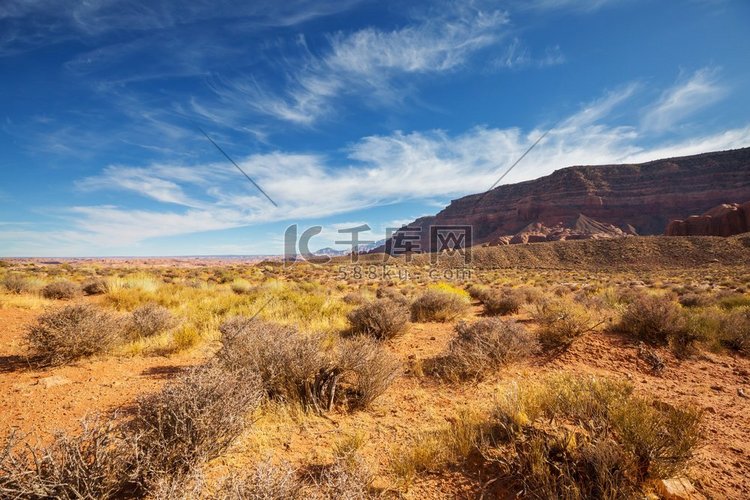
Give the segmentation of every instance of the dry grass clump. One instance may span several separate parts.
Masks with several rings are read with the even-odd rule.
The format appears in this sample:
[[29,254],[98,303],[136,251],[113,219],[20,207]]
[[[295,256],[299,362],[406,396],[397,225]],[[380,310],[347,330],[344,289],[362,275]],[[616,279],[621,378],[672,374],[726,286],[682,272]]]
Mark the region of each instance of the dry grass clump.
[[718,304],[723,308],[727,310],[731,310],[737,308],[750,307],[750,295],[739,293],[733,293],[729,293],[723,294],[719,297]]
[[460,464],[479,452],[489,434],[490,429],[486,417],[476,412],[468,411],[459,411],[448,426],[430,431],[421,432],[408,441],[395,446],[391,451],[389,462],[390,471],[401,482],[403,487],[407,487],[418,474],[425,472],[436,472],[452,464]]
[[644,294],[638,294],[624,311],[619,326],[619,330],[639,340],[654,344],[667,344],[670,338],[680,333],[685,327],[684,318],[678,304],[668,297]]
[[85,357],[106,352],[120,339],[123,331],[123,320],[117,315],[88,304],[74,304],[47,311],[40,315],[36,324],[29,327],[25,339],[35,360],[45,365],[60,365]]
[[461,321],[456,327],[457,336],[450,343],[445,354],[430,361],[425,368],[428,373],[450,381],[473,379],[480,379],[503,365],[528,356],[538,349],[538,343],[535,337],[522,325],[514,321],[497,318],[486,318],[470,324]]
[[680,409],[632,395],[632,386],[626,383],[591,377],[564,375],[552,375],[536,384],[532,383],[514,387],[501,399],[496,412],[500,450],[498,461],[503,474],[509,474],[520,483],[527,495],[540,498],[630,498],[642,495],[641,488],[647,480],[671,477],[683,471],[699,440],[699,413],[691,409]]
[[299,479],[296,472],[289,463],[284,462],[276,464],[269,458],[257,464],[248,472],[242,475],[232,475],[223,481],[218,491],[213,497],[217,500],[294,500],[303,498],[302,491],[303,484]]
[[132,450],[128,443],[112,424],[104,424],[97,418],[83,419],[81,433],[74,437],[59,432],[50,444],[44,447],[35,448],[29,445],[23,447],[17,444],[11,435],[0,451],[0,498],[53,498],[57,499],[110,498],[126,493],[132,471],[132,465],[128,459]]
[[592,331],[605,322],[595,318],[590,309],[579,303],[563,297],[555,297],[539,301],[530,308],[532,316],[539,326],[537,330],[539,341],[543,348],[550,350],[566,348],[577,338],[588,332]]
[[487,315],[506,315],[518,313],[526,298],[518,291],[510,290],[487,290],[478,297],[484,308]]
[[13,441],[8,441],[0,456],[0,496],[15,498],[140,498],[148,495],[158,498],[165,493],[182,491],[196,472],[197,466],[220,455],[248,425],[248,415],[259,405],[263,394],[259,379],[253,373],[245,371],[228,371],[217,363],[213,363],[188,369],[157,393],[138,399],[133,418],[121,424],[83,421],[83,433],[73,438],[61,433],[48,447],[13,450]]
[[8,292],[16,294],[28,293],[33,290],[33,284],[29,279],[17,274],[7,274],[2,281],[2,285]]
[[429,290],[414,301],[411,306],[412,321],[419,322],[449,322],[461,316],[467,312],[470,304],[467,296],[448,291],[438,290]]
[[78,284],[64,280],[51,283],[42,288],[41,292],[43,297],[48,299],[67,300],[74,298],[81,292],[80,286]]
[[108,288],[107,281],[101,278],[95,278],[84,282],[82,286],[82,290],[85,295],[99,295],[104,294],[108,292]]
[[472,299],[476,300],[480,300],[484,293],[488,292],[488,287],[480,284],[473,283],[466,286],[466,291]]
[[370,491],[373,476],[367,463],[356,453],[350,453],[343,456],[337,456],[331,464],[322,467],[308,478],[310,483],[303,481],[289,463],[283,462],[275,464],[270,457],[259,463],[248,472],[242,475],[233,475],[222,482],[220,488],[211,498],[218,500],[295,500],[299,499],[330,500],[336,499],[359,500],[374,498]]
[[196,465],[219,456],[247,426],[247,417],[260,403],[263,393],[260,379],[250,370],[229,370],[217,363],[213,362],[206,365],[189,369],[168,384],[159,392],[142,398],[138,401],[131,429],[138,445],[137,460],[139,465],[141,481],[147,485],[157,478],[169,475],[183,475],[189,473]]
[[350,408],[364,409],[370,406],[376,399],[387,391],[400,372],[400,363],[378,343],[366,337],[360,336],[350,339],[343,340],[338,347],[335,360],[340,376],[340,384],[343,390],[342,397]]
[[717,336],[721,344],[746,356],[750,356],[750,308],[734,310],[725,314],[720,321],[718,329]]
[[397,288],[391,287],[382,287],[377,289],[375,294],[377,299],[388,299],[392,301],[401,305],[408,305],[409,301],[402,291]]
[[176,325],[176,319],[167,308],[154,303],[147,303],[137,308],[131,313],[129,329],[135,338],[144,338],[154,336],[170,329]]
[[713,301],[711,297],[704,293],[687,293],[680,296],[679,303],[684,307],[691,308],[706,307],[710,305]]
[[668,344],[679,358],[692,354],[698,345],[717,350],[724,348],[747,354],[750,349],[750,307],[724,308],[721,304],[711,307],[690,306],[684,309],[667,297],[641,295],[634,298],[625,311],[619,326],[620,330],[642,341],[662,345]]
[[351,407],[365,407],[386,390],[398,372],[398,365],[388,353],[374,340],[361,337],[345,339],[334,345],[321,334],[304,334],[291,327],[249,318],[235,317],[220,325],[223,346],[217,355],[220,361],[231,370],[245,368],[258,373],[267,396],[280,401],[299,402],[306,408],[320,412],[329,411],[337,401]]
[[360,305],[364,304],[368,302],[366,297],[362,293],[358,292],[350,292],[342,297],[342,301],[347,304],[354,305]]
[[230,287],[233,292],[237,294],[248,294],[253,292],[255,287],[251,283],[246,280],[242,279],[236,279],[231,283]]
[[369,491],[374,478],[369,466],[359,454],[354,453],[343,457],[336,457],[333,463],[325,467],[318,476],[313,478],[314,486],[304,489],[304,497],[316,500],[332,500],[336,499],[357,500],[364,500],[377,497]]
[[351,325],[351,332],[355,334],[360,334],[370,336],[380,340],[384,340],[396,337],[404,332],[409,318],[409,310],[403,303],[399,303],[388,299],[380,299],[375,301],[367,303],[355,309],[348,315],[348,319]]

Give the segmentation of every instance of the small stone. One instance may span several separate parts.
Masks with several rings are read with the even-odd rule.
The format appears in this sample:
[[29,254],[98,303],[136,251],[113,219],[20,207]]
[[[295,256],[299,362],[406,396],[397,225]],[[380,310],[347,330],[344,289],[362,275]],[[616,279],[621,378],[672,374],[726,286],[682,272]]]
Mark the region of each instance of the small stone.
[[705,411],[709,413],[714,414],[716,413],[716,410],[714,408],[709,406],[705,408]]
[[724,391],[723,390],[723,387],[719,385],[711,385],[710,388],[715,391],[720,392]]
[[671,478],[673,479],[658,480],[655,484],[656,491],[664,500],[686,500],[696,498],[696,490],[689,480],[682,478]]
[[739,388],[738,387],[737,392],[739,396],[744,398],[748,398],[748,396],[744,390],[743,388]]
[[61,376],[56,375],[50,376],[39,379],[38,383],[48,389],[54,387],[64,385],[71,383],[71,380]]

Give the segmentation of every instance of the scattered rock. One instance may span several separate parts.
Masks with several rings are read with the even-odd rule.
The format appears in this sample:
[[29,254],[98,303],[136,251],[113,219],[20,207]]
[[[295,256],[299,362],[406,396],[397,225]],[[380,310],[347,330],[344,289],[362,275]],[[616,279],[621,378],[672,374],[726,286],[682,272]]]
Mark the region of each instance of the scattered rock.
[[38,384],[42,385],[47,389],[54,387],[68,384],[72,382],[71,380],[61,376],[56,375],[50,376],[38,379]]
[[711,389],[718,392],[722,392],[723,391],[723,387],[719,385],[711,385],[710,388]]
[[739,388],[738,387],[737,392],[739,396],[744,398],[748,398],[748,396],[744,390],[743,388]]
[[697,498],[697,493],[691,482],[685,478],[671,478],[673,479],[658,480],[655,484],[655,488],[660,497],[666,500],[685,500]]

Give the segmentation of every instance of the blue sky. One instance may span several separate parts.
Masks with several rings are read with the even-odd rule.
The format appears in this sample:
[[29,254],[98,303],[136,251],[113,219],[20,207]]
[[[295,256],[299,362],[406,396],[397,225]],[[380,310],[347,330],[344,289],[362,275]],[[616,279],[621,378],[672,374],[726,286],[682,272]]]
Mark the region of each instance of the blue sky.
[[[324,232],[310,243],[312,248],[332,245],[338,228],[367,223],[373,228],[370,239],[382,239],[387,228],[439,211],[453,198],[483,191],[549,127],[553,130],[503,182],[536,178],[568,165],[632,162],[750,145],[750,29],[749,1],[532,0],[399,2],[356,0],[223,1],[3,0],[0,8],[0,256],[280,254],[285,226],[323,224]],[[198,129],[203,128],[279,205],[274,207],[207,141]]]

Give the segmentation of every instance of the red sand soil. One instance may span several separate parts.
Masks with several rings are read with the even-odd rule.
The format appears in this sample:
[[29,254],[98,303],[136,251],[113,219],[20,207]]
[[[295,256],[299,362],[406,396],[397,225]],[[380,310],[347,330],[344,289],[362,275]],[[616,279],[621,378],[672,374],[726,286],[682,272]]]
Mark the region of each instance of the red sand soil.
[[181,367],[197,361],[186,356],[101,358],[82,361],[74,365],[39,369],[30,366],[26,360],[22,342],[24,331],[38,313],[33,311],[17,309],[0,309],[0,416],[0,436],[5,436],[10,431],[16,428],[20,437],[48,439],[55,430],[76,430],[80,419],[90,413],[110,411],[123,408],[134,401],[137,395],[157,390],[169,376]]
[[[690,474],[696,487],[709,498],[750,498],[750,400],[739,395],[739,389],[750,395],[750,360],[723,355],[701,354],[690,360],[677,360],[665,349],[658,351],[668,365],[659,377],[651,374],[637,360],[636,347],[615,334],[590,334],[576,342],[566,353],[554,358],[541,357],[502,369],[495,377],[478,384],[447,385],[413,375],[407,367],[441,352],[453,336],[452,324],[413,324],[405,335],[387,343],[388,349],[401,358],[407,369],[388,393],[379,399],[369,411],[350,414],[335,412],[326,417],[260,418],[226,455],[209,464],[208,476],[217,476],[252,463],[272,451],[275,458],[287,460],[301,469],[330,462],[333,447],[345,436],[360,432],[367,437],[362,453],[378,472],[374,486],[388,491],[393,481],[384,475],[394,445],[414,438],[421,431],[444,427],[462,409],[489,410],[502,387],[511,380],[559,369],[632,380],[638,392],[652,395],[672,405],[692,404],[704,410],[705,439],[691,464]],[[108,411],[128,406],[140,394],[156,391],[179,367],[199,362],[197,353],[161,357],[109,357],[83,361],[73,366],[36,370],[23,364],[22,333],[37,313],[18,309],[0,309],[0,434],[14,428],[46,438],[56,429],[76,430],[79,419],[89,412]],[[475,498],[481,493],[479,485],[489,480],[478,471],[449,471],[418,477],[403,496],[416,499]]]

